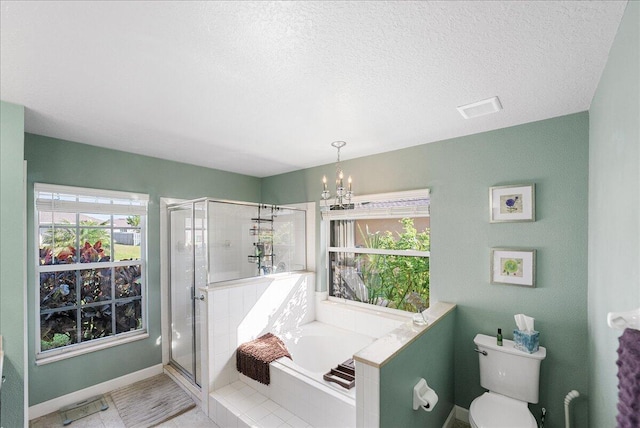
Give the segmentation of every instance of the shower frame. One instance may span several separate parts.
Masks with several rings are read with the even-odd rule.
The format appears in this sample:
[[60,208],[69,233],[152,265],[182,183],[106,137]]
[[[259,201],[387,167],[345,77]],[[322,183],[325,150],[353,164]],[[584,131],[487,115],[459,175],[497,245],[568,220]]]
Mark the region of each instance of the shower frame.
[[[212,281],[209,234],[210,208],[210,203],[216,203],[250,207],[257,209],[257,218],[260,218],[261,210],[266,209],[277,211],[281,208],[305,213],[304,222],[306,231],[306,210],[292,207],[279,207],[267,204],[217,199],[205,197],[196,199],[166,204],[167,220],[166,224],[168,249],[167,259],[168,263],[168,314],[169,364],[179,372],[195,387],[200,388],[204,381],[205,386],[207,367],[202,367],[201,362],[204,358],[202,354],[203,336],[201,332],[202,320],[205,316],[200,317],[200,307],[199,302],[205,300],[205,296],[200,294],[197,290],[212,284],[226,281]],[[174,359],[174,306],[176,302],[174,298],[174,291],[177,286],[174,282],[174,274],[176,270],[174,263],[174,252],[176,248],[174,241],[173,218],[173,213],[182,210],[190,210],[191,238],[190,254],[191,270],[188,274],[190,284],[189,303],[191,319],[190,331],[191,339],[191,349],[190,368],[186,368]],[[229,280],[260,276],[261,266],[257,264],[256,274],[249,276],[243,276]],[[302,270],[306,270],[307,260],[305,243],[304,261]],[[198,267],[198,260],[204,260],[204,264]],[[203,208],[197,208],[198,204],[202,204]],[[244,254],[244,264],[248,260]],[[252,216],[250,220],[254,221],[256,216]],[[243,231],[247,235],[249,235],[249,230]],[[197,237],[202,238],[198,243]]]

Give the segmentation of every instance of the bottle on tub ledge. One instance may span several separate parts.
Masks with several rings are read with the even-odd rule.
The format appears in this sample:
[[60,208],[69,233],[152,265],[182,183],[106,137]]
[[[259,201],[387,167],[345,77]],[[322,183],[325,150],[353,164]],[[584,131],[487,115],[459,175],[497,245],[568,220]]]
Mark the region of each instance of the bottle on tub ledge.
[[497,337],[497,345],[499,346],[503,346],[503,338],[501,328],[498,328]]

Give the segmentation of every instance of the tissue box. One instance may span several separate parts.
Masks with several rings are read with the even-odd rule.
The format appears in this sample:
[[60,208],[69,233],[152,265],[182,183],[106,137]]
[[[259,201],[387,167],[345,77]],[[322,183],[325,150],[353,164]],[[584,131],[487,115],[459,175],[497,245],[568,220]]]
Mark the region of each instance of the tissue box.
[[515,348],[524,352],[531,353],[537,352],[539,348],[539,332],[537,331],[528,332],[514,329],[513,333],[514,337]]

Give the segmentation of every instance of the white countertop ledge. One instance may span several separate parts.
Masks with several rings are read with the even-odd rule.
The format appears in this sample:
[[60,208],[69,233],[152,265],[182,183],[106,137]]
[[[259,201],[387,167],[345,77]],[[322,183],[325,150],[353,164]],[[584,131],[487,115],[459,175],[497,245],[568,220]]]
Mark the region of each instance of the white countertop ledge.
[[401,351],[436,324],[448,314],[455,309],[456,305],[444,302],[434,302],[423,313],[427,320],[427,324],[422,326],[417,325],[410,321],[406,322],[386,335],[377,340],[370,345],[355,354],[354,359],[359,362],[378,368],[382,367]]

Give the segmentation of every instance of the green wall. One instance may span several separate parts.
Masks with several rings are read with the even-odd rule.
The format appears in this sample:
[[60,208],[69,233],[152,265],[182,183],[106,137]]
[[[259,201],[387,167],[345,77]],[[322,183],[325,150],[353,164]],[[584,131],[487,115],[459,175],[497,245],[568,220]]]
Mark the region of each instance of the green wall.
[[589,201],[589,308],[589,324],[590,420],[593,427],[615,427],[617,396],[617,356],[618,338],[622,332],[608,328],[606,321],[608,312],[636,309],[640,307],[640,85],[640,3],[630,1],[609,54],[609,58],[590,108]]
[[0,333],[3,337],[4,362],[3,375],[7,379],[0,391],[2,398],[0,413],[0,427],[13,427],[22,426],[25,418],[24,411],[24,382],[25,378],[24,337],[25,322],[24,315],[24,274],[23,269],[25,253],[24,236],[24,165],[23,161],[24,139],[24,107],[1,101],[0,106],[0,226],[1,233],[0,248]]
[[[354,191],[359,195],[424,188],[431,188],[432,261],[431,266],[431,299],[457,303],[455,335],[455,404],[465,408],[483,391],[479,384],[477,354],[472,350],[475,333],[494,334],[499,327],[506,331],[505,338],[512,339],[513,314],[524,313],[536,318],[536,327],[541,333],[541,345],[547,347],[548,353],[541,370],[540,404],[530,407],[537,418],[543,405],[547,409],[546,428],[561,427],[564,422],[563,398],[572,388],[588,395],[588,370],[584,362],[587,350],[587,256],[588,114],[584,112],[567,116],[361,158],[343,162],[343,170],[354,177]],[[492,185],[536,183],[536,223],[489,224],[488,191]],[[537,288],[532,288],[489,284],[489,256],[491,247],[537,248]],[[319,199],[322,176],[335,174],[333,164],[262,179],[262,195],[265,202],[280,204]],[[575,427],[587,426],[587,407],[584,401],[575,401]],[[322,269],[318,269],[323,288],[326,281]],[[318,254],[317,266],[324,266],[323,255]]]
[[[587,351],[587,219],[588,117],[585,112],[573,115],[357,159],[344,162],[344,169],[353,176],[358,195],[429,187],[432,192],[432,299],[458,303],[454,337],[455,404],[468,408],[472,399],[482,392],[472,340],[477,332],[493,334],[499,326],[508,332],[514,326],[512,315],[523,312],[536,318],[542,345],[548,347],[548,356],[542,366],[541,404],[531,407],[537,417],[541,406],[548,408],[546,427],[561,426],[563,419],[562,399],[571,388],[588,395],[588,368],[580,362]],[[149,193],[151,198],[149,222],[149,287],[150,339],[42,366],[30,365],[30,401],[31,405],[159,363],[162,353],[154,339],[160,336],[159,196],[189,198],[205,196],[282,204],[319,199],[322,174],[332,175],[334,166],[330,165],[259,179],[42,137],[25,134],[25,156],[28,161],[29,201],[33,198],[32,182],[43,182]],[[489,284],[489,249],[498,245],[538,249],[537,289]],[[536,223],[488,224],[488,188],[494,185],[529,183],[537,184]],[[575,405],[577,426],[586,426],[586,405],[578,400]],[[28,242],[33,242],[32,219],[33,207],[28,203]],[[33,319],[35,287],[29,286],[29,319]],[[29,355],[33,355],[34,327],[30,326]],[[29,285],[34,283],[33,267],[29,266]],[[33,249],[30,245],[28,260],[33,260]],[[66,376],[70,372],[79,372],[82,376]],[[122,355],[127,355],[127,364],[122,364]],[[318,266],[324,265],[320,254]]]
[[[28,162],[28,225],[28,261],[34,260],[33,203],[33,183],[37,182],[135,192],[149,194],[150,198],[148,221],[148,312],[149,338],[131,343],[41,366],[35,366],[33,357],[35,350],[35,325],[29,324],[29,404],[33,405],[124,375],[161,363],[161,347],[157,340],[161,335],[160,278],[160,197],[191,199],[206,196],[255,202],[260,202],[260,179],[251,177],[81,144],[25,133],[25,158]],[[35,319],[36,289],[33,264],[28,262],[28,296],[29,320]]]
[[[455,309],[427,331],[393,359],[380,369],[380,385],[384,385],[380,392],[380,427],[442,427],[454,406],[454,362],[451,356],[454,352],[455,314]],[[413,410],[413,388],[418,382],[423,377],[429,386],[438,393],[438,402],[431,412]]]
[[[548,356],[542,365],[541,404],[532,407],[537,418],[541,406],[547,407],[546,427],[563,426],[563,397],[571,389],[579,390],[583,398],[574,400],[574,426],[614,426],[617,400],[615,353],[619,333],[605,327],[606,312],[637,308],[640,303],[640,204],[639,57],[640,3],[629,2],[588,116],[583,113],[347,161],[343,169],[353,176],[357,195],[430,187],[432,194],[432,298],[457,303],[454,338],[455,403],[467,409],[472,399],[482,392],[472,340],[477,331],[492,335],[499,326],[508,331],[513,327],[512,314],[523,312],[534,317]],[[206,196],[283,204],[319,200],[321,176],[334,174],[333,164],[260,179],[109,150],[24,133],[24,108],[1,102],[0,175],[2,241],[0,245],[0,332],[4,337],[6,382],[2,389],[1,426],[20,426],[24,420],[23,401],[25,370],[22,351],[23,311],[22,272],[5,266],[19,266],[23,263],[22,210],[14,208],[22,205],[22,150],[28,162],[28,243],[33,243],[33,181],[149,193],[151,198],[149,221],[149,339],[39,367],[33,364],[35,327],[29,326],[29,402],[30,406],[161,362],[161,351],[154,339],[160,336],[159,196],[186,198]],[[537,183],[537,222],[521,224],[488,224],[488,186],[529,182]],[[513,246],[538,249],[537,288],[531,289],[488,284],[490,247]],[[27,262],[29,320],[35,319],[34,268]],[[403,371],[391,363],[383,372],[384,377]],[[385,406],[394,406],[395,398],[384,389]],[[319,268],[318,282],[324,290],[327,276]],[[33,246],[28,244],[28,261],[34,259]],[[317,266],[324,266],[324,255],[318,253]],[[402,381],[389,384],[391,389],[403,388]],[[587,259],[587,211],[588,215],[588,264]],[[426,342],[437,340],[426,335]]]

